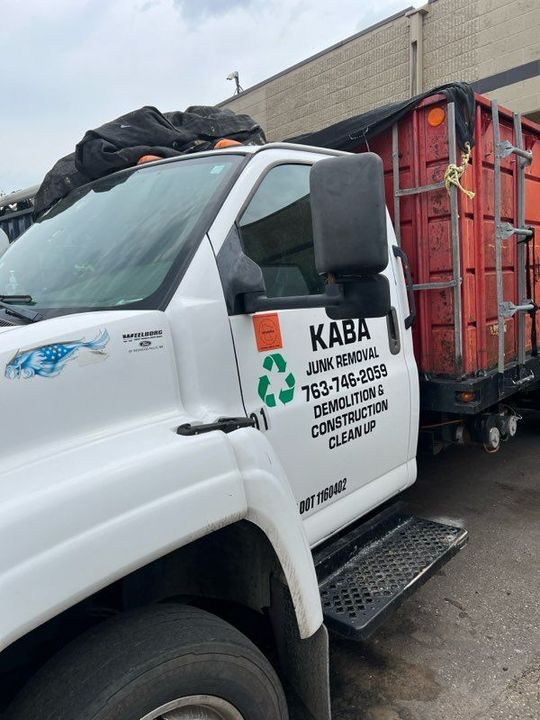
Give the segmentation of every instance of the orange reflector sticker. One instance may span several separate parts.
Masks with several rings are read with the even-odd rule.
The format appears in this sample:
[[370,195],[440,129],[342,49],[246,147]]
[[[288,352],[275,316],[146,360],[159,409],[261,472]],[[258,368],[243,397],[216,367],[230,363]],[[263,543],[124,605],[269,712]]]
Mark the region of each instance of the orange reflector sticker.
[[427,119],[428,124],[432,127],[437,127],[441,125],[445,120],[446,114],[445,110],[441,107],[435,107],[428,112]]
[[281,348],[283,347],[282,340],[279,317],[277,313],[268,313],[270,314],[257,315],[253,316],[253,321],[257,348],[259,352],[267,351]]

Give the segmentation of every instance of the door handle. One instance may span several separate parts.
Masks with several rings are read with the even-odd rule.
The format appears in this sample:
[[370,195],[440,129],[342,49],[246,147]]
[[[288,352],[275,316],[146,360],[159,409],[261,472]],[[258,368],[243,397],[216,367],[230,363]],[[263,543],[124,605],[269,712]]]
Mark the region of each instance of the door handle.
[[401,348],[398,318],[395,307],[392,306],[387,316],[387,325],[389,340],[389,347],[391,354],[395,355],[399,354]]
[[181,425],[177,428],[177,434],[187,436],[191,436],[198,435],[218,430],[227,433],[243,428],[254,427],[255,423],[254,419],[250,417],[238,417],[236,418],[224,417],[218,419],[214,422],[210,423],[188,423]]
[[405,328],[408,329],[413,326],[416,320],[416,305],[413,286],[413,281],[407,254],[403,249],[397,246],[393,246],[392,249],[395,257],[401,260],[405,276],[410,315],[405,320]]

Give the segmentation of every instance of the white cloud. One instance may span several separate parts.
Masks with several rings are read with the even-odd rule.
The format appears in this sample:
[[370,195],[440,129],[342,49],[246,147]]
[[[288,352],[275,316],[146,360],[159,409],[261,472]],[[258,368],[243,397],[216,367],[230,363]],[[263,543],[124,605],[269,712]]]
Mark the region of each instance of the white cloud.
[[227,14],[232,10],[239,8],[248,8],[248,7],[262,4],[265,0],[173,0],[175,6],[179,8],[186,20],[199,21],[204,18],[215,16],[222,16]]
[[192,104],[214,104],[232,94],[234,87],[225,77],[237,68],[244,89],[411,4],[405,0],[374,0],[370,2],[347,0],[331,3],[326,0],[113,0],[29,0],[2,3],[0,33],[2,66],[0,98],[0,190],[9,191],[38,182],[58,157],[71,151],[86,130],[142,105],[151,104],[164,111],[184,108]]

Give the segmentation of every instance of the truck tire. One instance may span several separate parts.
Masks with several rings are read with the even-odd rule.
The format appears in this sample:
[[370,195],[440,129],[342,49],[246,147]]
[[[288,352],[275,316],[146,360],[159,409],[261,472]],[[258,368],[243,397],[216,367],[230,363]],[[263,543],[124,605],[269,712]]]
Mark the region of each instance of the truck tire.
[[284,694],[276,674],[269,662],[253,643],[232,626],[210,613],[187,606],[166,604],[124,614],[100,624],[70,644],[44,666],[9,708],[5,720],[173,720],[287,720],[288,714]]

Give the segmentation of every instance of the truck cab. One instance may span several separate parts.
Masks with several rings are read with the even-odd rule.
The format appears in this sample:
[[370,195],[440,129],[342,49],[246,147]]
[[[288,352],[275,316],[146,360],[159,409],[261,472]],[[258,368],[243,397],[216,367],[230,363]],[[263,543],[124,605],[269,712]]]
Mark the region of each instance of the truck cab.
[[[0,259],[0,395],[3,412],[0,471],[0,675],[13,680],[2,701],[13,719],[37,717],[154,719],[170,717],[245,720],[287,718],[287,695],[292,692],[315,720],[330,718],[327,628],[343,636],[364,639],[405,596],[466,543],[464,530],[415,517],[388,502],[415,481],[419,404],[418,379],[411,338],[411,318],[402,266],[406,263],[385,208],[382,164],[380,158],[285,144],[242,146],[147,164],[110,175],[72,192],[39,220]],[[276,654],[264,653],[247,618],[267,623]],[[59,672],[66,686],[55,691]]]

